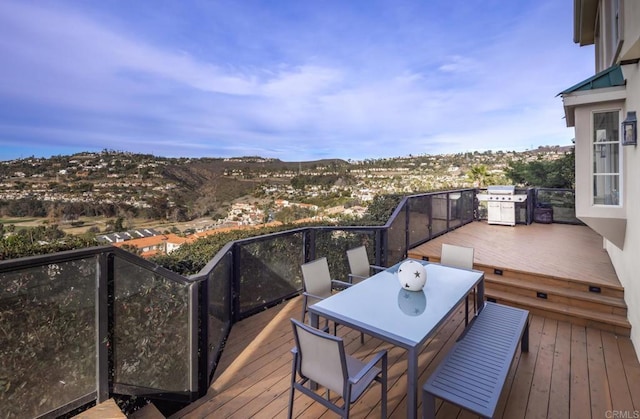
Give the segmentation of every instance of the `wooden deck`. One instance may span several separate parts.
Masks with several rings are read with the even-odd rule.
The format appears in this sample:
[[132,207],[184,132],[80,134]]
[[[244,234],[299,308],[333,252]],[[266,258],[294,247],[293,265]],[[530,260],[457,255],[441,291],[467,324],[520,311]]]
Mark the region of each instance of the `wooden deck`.
[[551,224],[520,225],[513,227],[497,225],[490,225],[485,222],[474,222],[409,250],[409,257],[439,262],[442,244],[447,243],[475,248],[474,268],[485,272],[485,296],[489,300],[526,309],[535,314],[582,326],[597,328],[624,336],[630,336],[631,326],[627,318],[627,307],[624,296],[624,289],[619,282],[607,253],[602,247],[602,238],[586,226]]
[[[610,333],[532,315],[530,327],[530,352],[516,355],[499,405],[497,417],[510,418],[605,418],[609,411],[625,412],[632,417],[640,412],[640,366],[630,340]],[[207,395],[173,416],[177,418],[283,418],[287,416],[288,394],[290,385],[292,336],[290,318],[300,316],[301,299],[297,298],[242,321],[234,326],[214,381]],[[369,337],[360,345],[360,334],[341,326],[337,334],[345,338],[348,353],[364,358],[382,348],[389,350],[389,417],[404,418],[406,413],[406,351]],[[462,305],[424,348],[419,359],[421,373],[420,382],[425,380],[464,328],[464,310]],[[379,418],[379,388],[374,386],[352,409],[352,418]],[[296,392],[293,416],[303,418],[336,417],[331,412]],[[439,403],[438,418],[465,418],[474,416],[447,403]]]
[[[558,316],[548,316],[544,308],[532,312],[530,319],[530,352],[516,356],[502,394],[496,417],[509,418],[583,418],[640,417],[640,364],[629,337],[584,324],[566,321]],[[233,328],[214,380],[207,395],[173,416],[177,418],[286,418],[290,384],[293,338],[289,318],[300,318],[301,298],[296,298],[236,324]],[[467,225],[412,250],[438,258],[442,242],[475,247],[475,265],[498,266],[511,271],[534,272],[552,277],[566,277],[623,291],[618,281],[599,236],[586,227],[562,225],[494,226],[479,222]],[[342,326],[337,333],[345,339],[347,351],[362,359],[383,348],[389,350],[389,417],[404,418],[406,414],[406,351],[369,337],[360,345],[360,334]],[[464,329],[464,304],[453,315],[424,347],[419,358],[420,382],[424,382]],[[376,418],[380,416],[379,388],[374,387],[351,409],[354,418]],[[296,392],[293,416],[301,418],[336,417],[333,413]],[[448,403],[439,403],[437,418],[466,418],[474,416]]]
[[426,255],[440,255],[442,243],[446,243],[475,248],[474,260],[477,265],[496,266],[523,272],[534,272],[545,276],[568,278],[592,284],[622,288],[607,253],[603,248],[602,237],[586,226],[555,224],[537,224],[509,226],[490,225],[485,222],[473,222],[423,244],[411,250],[409,254]]

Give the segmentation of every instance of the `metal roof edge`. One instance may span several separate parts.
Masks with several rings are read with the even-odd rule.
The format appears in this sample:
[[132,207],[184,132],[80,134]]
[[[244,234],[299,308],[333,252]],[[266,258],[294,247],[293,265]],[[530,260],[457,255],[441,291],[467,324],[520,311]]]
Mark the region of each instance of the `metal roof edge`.
[[621,66],[617,64],[602,71],[572,86],[557,94],[555,97],[578,91],[589,90],[619,86],[625,86],[626,84],[622,71]]

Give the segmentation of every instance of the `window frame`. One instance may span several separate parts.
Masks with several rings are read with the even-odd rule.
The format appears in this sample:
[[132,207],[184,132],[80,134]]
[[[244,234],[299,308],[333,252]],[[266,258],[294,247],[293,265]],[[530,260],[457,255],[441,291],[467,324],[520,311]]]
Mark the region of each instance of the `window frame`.
[[[591,111],[590,120],[590,158],[589,167],[590,179],[589,183],[590,187],[590,203],[592,207],[605,208],[621,208],[624,206],[623,197],[624,183],[623,152],[621,137],[622,134],[620,126],[622,119],[622,108],[618,107],[606,108],[595,109]],[[595,203],[595,181],[597,176],[617,176],[618,181],[617,196],[617,204]],[[595,120],[595,114],[614,113],[616,111],[618,115],[617,132],[617,139],[604,142],[598,142],[596,137]],[[613,145],[617,145],[618,172],[601,172],[599,173],[595,171],[595,163],[596,147],[600,146]]]

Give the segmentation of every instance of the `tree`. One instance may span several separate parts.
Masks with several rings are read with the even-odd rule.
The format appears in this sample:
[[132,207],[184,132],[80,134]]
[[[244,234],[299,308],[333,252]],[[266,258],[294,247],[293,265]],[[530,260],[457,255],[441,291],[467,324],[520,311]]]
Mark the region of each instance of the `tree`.
[[390,194],[385,195],[376,195],[370,203],[362,220],[366,223],[369,223],[381,225],[386,223],[402,199],[404,195]]
[[472,166],[467,174],[469,178],[477,187],[482,188],[486,186],[487,181],[489,177],[487,166],[483,164]]
[[573,150],[559,159],[550,161],[539,158],[537,160],[529,162],[513,161],[509,162],[505,175],[515,183],[527,186],[553,188],[564,188],[571,189],[575,187],[575,156]]

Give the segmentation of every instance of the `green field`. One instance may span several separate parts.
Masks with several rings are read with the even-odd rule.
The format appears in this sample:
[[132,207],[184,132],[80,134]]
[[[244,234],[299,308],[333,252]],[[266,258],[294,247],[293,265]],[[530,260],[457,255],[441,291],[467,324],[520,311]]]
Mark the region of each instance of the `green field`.
[[3,219],[5,218],[0,218],[0,223],[7,225],[12,224],[16,224],[28,222],[31,222],[37,219],[35,218],[9,218]]

